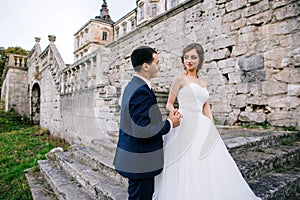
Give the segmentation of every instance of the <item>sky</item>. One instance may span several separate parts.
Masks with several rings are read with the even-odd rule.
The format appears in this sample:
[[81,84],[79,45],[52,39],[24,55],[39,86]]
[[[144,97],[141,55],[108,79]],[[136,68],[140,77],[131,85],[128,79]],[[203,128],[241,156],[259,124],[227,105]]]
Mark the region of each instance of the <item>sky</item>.
[[[90,20],[100,15],[100,10],[104,0],[19,0],[0,0],[1,4],[0,19],[0,47],[6,48],[19,46],[26,50],[31,50],[35,44],[35,37],[40,37],[41,39],[40,46],[41,44],[42,52],[47,46],[49,44],[48,35],[56,35],[56,40],[55,44],[63,59],[66,64],[73,64],[74,38],[74,34],[84,25]],[[136,0],[106,0],[110,15],[113,21],[117,21],[123,16],[133,10],[136,6]]]

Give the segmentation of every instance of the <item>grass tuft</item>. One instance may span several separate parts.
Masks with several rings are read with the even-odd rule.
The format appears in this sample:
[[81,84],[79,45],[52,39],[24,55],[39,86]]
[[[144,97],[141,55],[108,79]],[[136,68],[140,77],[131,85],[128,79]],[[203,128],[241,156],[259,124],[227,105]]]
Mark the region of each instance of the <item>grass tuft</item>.
[[38,169],[37,160],[46,159],[45,154],[54,148],[60,146],[67,149],[68,144],[62,141],[51,138],[48,130],[42,129],[38,126],[32,126],[27,118],[19,115],[13,111],[5,112],[0,109],[0,200],[30,200],[32,199],[29,187],[25,177],[24,170],[32,167],[36,170]]

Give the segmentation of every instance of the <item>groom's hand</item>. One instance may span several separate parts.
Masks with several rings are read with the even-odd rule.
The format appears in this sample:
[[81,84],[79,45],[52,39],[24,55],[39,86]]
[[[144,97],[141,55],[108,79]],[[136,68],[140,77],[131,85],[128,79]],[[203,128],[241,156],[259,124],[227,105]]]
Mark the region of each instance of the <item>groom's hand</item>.
[[178,126],[180,125],[181,115],[178,111],[178,109],[173,109],[169,114],[169,118],[172,122],[173,124],[173,128]]

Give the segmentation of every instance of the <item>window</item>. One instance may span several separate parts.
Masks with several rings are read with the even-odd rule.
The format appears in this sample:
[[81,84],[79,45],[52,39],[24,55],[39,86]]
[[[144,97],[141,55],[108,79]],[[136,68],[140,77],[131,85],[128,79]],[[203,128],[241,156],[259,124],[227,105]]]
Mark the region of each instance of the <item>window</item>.
[[123,29],[123,33],[126,33],[127,31],[127,23],[123,23],[122,25]]
[[103,41],[107,41],[107,32],[104,31],[102,35],[102,39]]
[[132,20],[131,23],[131,30],[134,30],[135,28],[135,20]]
[[171,8],[175,7],[177,3],[177,0],[171,0]]
[[141,5],[140,8],[140,19],[144,19],[145,15],[144,17],[144,5]]
[[156,16],[157,14],[157,4],[153,4],[151,9],[152,13],[151,11],[152,16]]
[[79,47],[80,43],[80,39],[77,35],[76,42],[77,40],[77,47]]
[[116,30],[116,38],[119,38],[119,27],[117,27]]

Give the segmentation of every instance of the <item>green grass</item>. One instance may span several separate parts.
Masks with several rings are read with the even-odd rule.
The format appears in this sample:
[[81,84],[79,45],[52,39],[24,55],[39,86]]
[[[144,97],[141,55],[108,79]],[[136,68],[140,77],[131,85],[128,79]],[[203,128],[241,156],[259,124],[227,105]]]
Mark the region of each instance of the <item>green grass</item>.
[[262,129],[260,128],[264,129],[268,129],[270,128],[268,122],[266,121],[262,123],[250,124],[246,124],[242,126],[243,128],[252,129]]
[[284,130],[287,131],[297,131],[297,128],[295,127],[284,127]]
[[292,146],[294,142],[291,138],[283,138],[281,144],[285,146]]
[[6,112],[0,109],[0,200],[23,200],[32,199],[29,187],[25,177],[24,170],[32,167],[37,166],[37,160],[45,159],[45,154],[53,148],[60,146],[65,148],[68,146],[65,142],[51,138],[48,131],[37,126],[30,125],[29,120],[23,117],[18,115],[14,111]]

